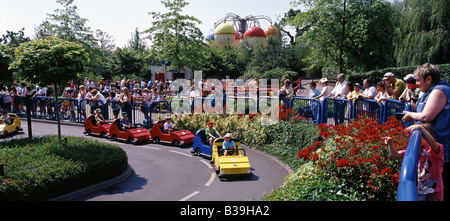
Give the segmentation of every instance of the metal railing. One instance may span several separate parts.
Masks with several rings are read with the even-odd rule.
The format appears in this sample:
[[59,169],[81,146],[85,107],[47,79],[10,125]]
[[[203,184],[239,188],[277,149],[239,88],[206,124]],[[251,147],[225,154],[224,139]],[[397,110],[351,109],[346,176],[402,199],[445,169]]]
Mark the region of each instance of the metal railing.
[[418,197],[417,192],[417,188],[416,184],[417,180],[417,174],[419,151],[420,147],[422,138],[422,130],[414,130],[411,135],[407,148],[402,161],[399,183],[397,190],[397,201],[417,201]]

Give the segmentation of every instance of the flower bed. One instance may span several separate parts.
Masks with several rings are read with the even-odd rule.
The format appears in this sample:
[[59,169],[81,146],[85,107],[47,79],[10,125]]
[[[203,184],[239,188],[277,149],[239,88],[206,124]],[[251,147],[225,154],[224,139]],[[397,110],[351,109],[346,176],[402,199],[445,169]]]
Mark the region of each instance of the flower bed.
[[[292,174],[281,188],[268,195],[265,200],[369,200],[386,201],[395,200],[397,185],[398,185],[401,162],[390,157],[387,147],[382,141],[381,137],[389,136],[394,139],[395,146],[398,150],[407,148],[408,139],[404,133],[404,127],[392,116],[384,125],[379,125],[377,120],[367,119],[361,119],[351,123],[347,126],[343,125],[333,126],[323,124],[319,125],[321,139],[317,140],[314,144],[298,152],[298,157],[306,162],[296,173]],[[283,192],[288,192],[294,189],[300,190],[310,188],[311,183],[317,188],[315,194],[305,194],[299,191],[287,198],[281,196]],[[330,195],[330,198],[317,197],[317,194]]]

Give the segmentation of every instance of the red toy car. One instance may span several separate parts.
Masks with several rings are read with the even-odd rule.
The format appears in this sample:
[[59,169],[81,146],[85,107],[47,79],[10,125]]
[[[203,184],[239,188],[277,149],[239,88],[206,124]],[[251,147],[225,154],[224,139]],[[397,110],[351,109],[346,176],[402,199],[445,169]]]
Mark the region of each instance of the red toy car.
[[193,142],[193,140],[195,136],[188,130],[175,131],[170,133],[168,133],[164,132],[164,125],[166,121],[165,120],[161,120],[156,123],[151,129],[152,137],[155,142],[156,143],[160,143],[160,141],[167,142],[172,144],[175,146],[179,146],[188,144]]
[[133,143],[135,144],[141,142],[147,142],[151,139],[151,135],[149,131],[147,129],[138,127],[139,128],[132,128],[127,130],[123,130],[120,124],[120,119],[115,119],[112,123],[110,129],[110,135],[113,140],[124,140],[129,143]]
[[85,124],[85,129],[84,134],[88,134],[90,136],[93,134],[100,135],[101,137],[105,137],[109,136],[110,127],[111,125],[110,123],[106,124],[103,124],[99,126],[97,126],[97,124],[95,120],[95,115],[90,115],[86,120],[84,124]]

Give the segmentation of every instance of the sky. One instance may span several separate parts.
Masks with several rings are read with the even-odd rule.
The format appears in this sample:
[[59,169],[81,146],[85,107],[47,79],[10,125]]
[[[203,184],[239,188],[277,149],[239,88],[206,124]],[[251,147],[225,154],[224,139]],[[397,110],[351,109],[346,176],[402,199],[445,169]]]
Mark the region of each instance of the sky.
[[[78,7],[77,12],[80,17],[88,19],[86,26],[91,28],[92,31],[99,29],[111,35],[117,47],[124,47],[137,27],[140,32],[150,28],[152,19],[148,12],[167,12],[160,0],[75,0],[74,5]],[[293,7],[290,0],[186,0],[190,4],[184,8],[183,14],[193,16],[203,22],[198,27],[202,30],[204,37],[214,32],[214,23],[223,18],[229,13],[233,13],[241,17],[264,15],[270,17],[274,23]],[[12,31],[16,32],[25,27],[25,36],[33,39],[35,27],[47,19],[47,14],[53,14],[55,9],[63,7],[54,0],[0,0],[0,35],[6,34],[6,31]],[[271,24],[262,19],[260,22],[263,29]]]

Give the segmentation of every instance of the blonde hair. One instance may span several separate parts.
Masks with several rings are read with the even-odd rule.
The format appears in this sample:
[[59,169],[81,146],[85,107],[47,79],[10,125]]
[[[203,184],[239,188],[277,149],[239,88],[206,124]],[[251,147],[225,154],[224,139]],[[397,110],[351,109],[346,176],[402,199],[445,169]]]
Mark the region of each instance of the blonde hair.
[[418,67],[414,73],[415,78],[416,77],[418,76],[424,79],[426,79],[426,77],[431,76],[432,80],[432,83],[436,85],[437,84],[441,81],[440,71],[438,67],[435,65],[428,63],[427,63],[423,65],[419,67]]

